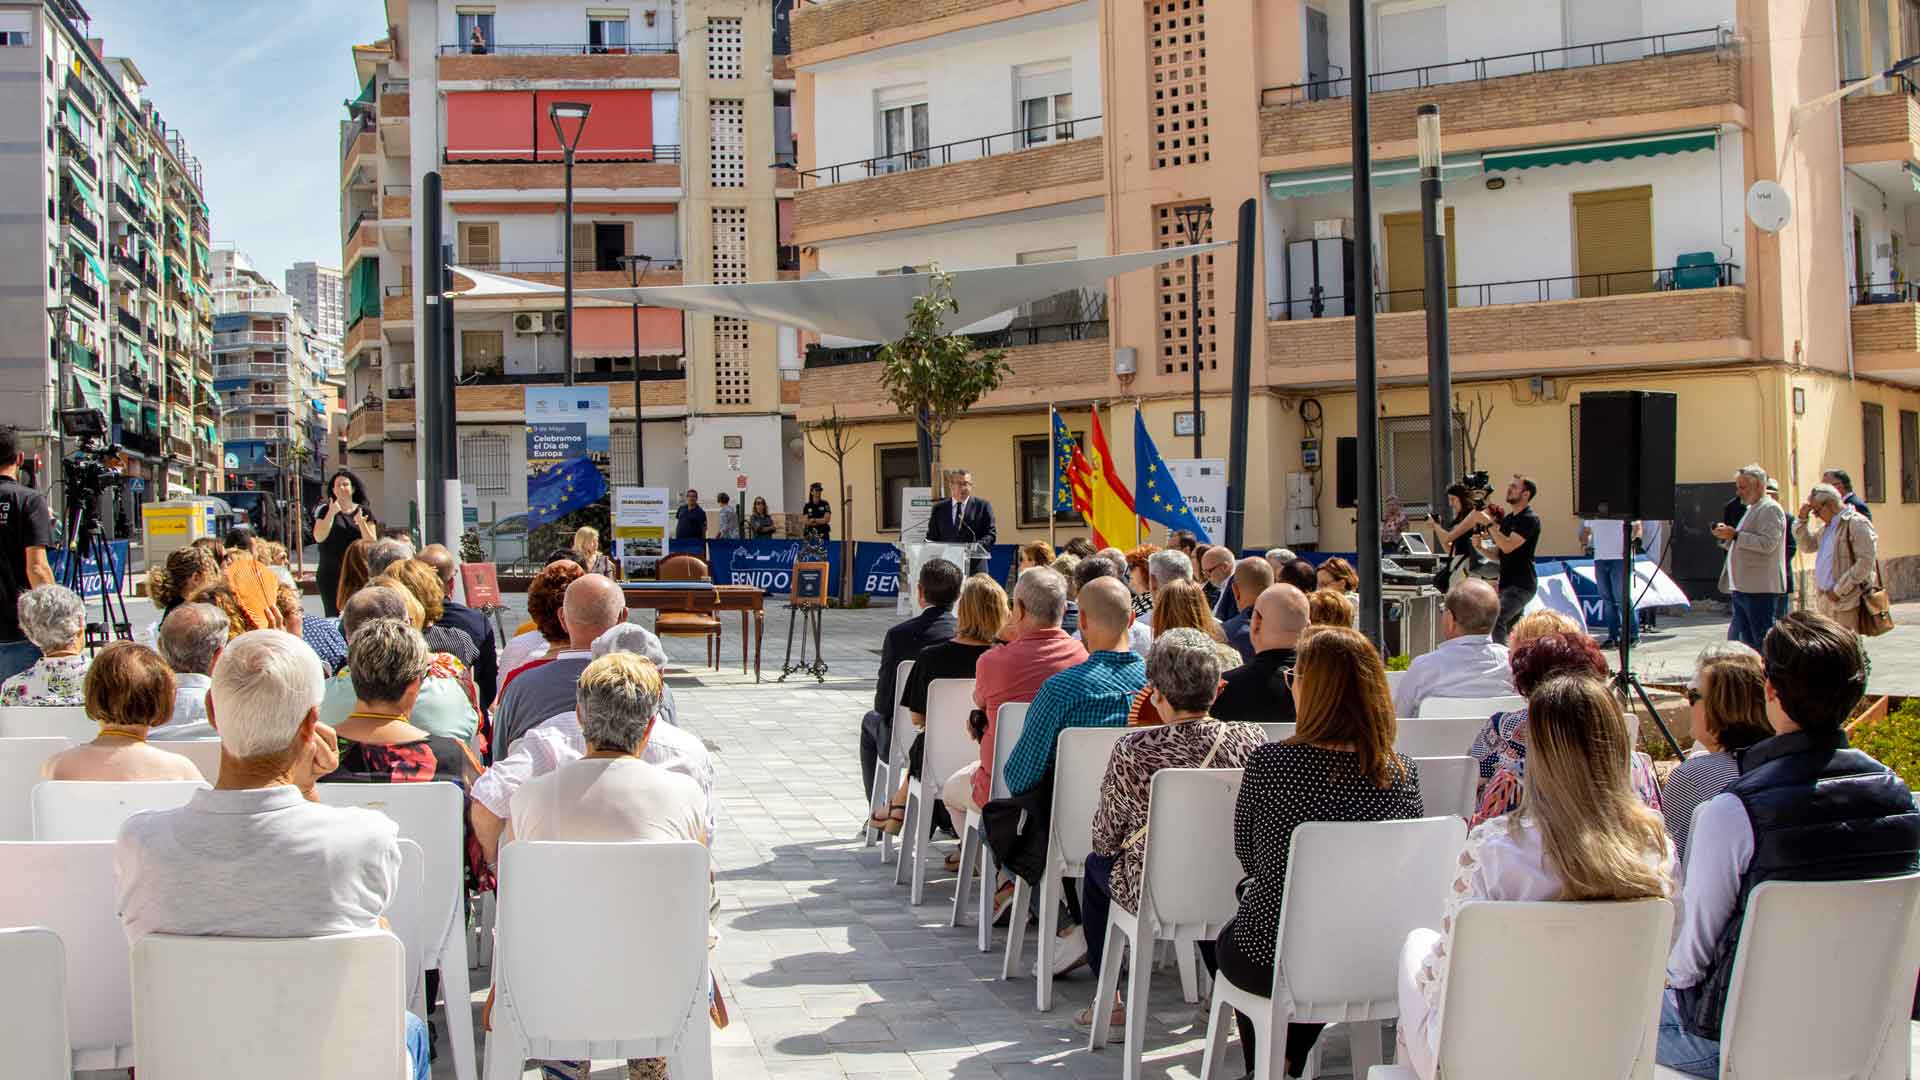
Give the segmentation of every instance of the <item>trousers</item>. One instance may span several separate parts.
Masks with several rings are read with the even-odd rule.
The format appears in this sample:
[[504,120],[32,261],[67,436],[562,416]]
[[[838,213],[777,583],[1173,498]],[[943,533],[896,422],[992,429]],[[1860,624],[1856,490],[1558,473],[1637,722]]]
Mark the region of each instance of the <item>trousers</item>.
[[[1200,954],[1211,976],[1224,975],[1235,984],[1247,989],[1269,992],[1273,984],[1273,967],[1254,962],[1239,951],[1234,939],[1234,924],[1230,919],[1214,941],[1199,943]],[[1326,1025],[1322,1023],[1288,1023],[1285,1054],[1288,1076],[1299,1076],[1318,1038]],[[1251,1020],[1236,1012],[1236,1023],[1248,1076],[1254,1075],[1257,1058],[1256,1036]]]

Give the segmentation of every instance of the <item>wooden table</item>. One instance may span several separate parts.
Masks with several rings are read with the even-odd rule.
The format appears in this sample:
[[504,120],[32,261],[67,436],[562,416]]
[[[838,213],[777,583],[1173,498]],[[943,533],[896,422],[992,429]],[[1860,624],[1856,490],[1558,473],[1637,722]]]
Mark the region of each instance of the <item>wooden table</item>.
[[764,624],[765,590],[749,585],[716,585],[708,581],[622,583],[628,607],[674,612],[689,612],[717,615],[723,612],[738,611],[742,618],[742,651],[743,675],[748,669],[750,636],[752,669],[756,682],[761,682],[761,664]]

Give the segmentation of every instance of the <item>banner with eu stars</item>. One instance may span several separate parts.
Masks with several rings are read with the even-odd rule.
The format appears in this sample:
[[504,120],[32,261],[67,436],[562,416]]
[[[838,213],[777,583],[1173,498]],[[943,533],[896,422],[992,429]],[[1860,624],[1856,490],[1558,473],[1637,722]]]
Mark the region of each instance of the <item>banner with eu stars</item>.
[[528,480],[528,528],[535,528],[606,497],[609,488],[599,466],[610,462],[609,388],[603,385],[570,387],[536,386],[525,387]]
[[1135,448],[1136,482],[1134,489],[1136,514],[1141,518],[1161,524],[1170,530],[1189,530],[1201,544],[1212,542],[1209,534],[1192,512],[1172,473],[1167,467],[1149,434],[1141,414],[1135,410]]

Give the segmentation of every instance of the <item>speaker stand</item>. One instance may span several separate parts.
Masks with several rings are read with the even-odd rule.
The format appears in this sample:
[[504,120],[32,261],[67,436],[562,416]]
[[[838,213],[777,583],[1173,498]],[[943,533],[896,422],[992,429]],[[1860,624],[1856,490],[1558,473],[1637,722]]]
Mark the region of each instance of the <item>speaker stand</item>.
[[[1685,761],[1685,755],[1630,665],[1631,643],[1637,632],[1637,613],[1633,602],[1634,556],[1632,537],[1633,521],[1621,520],[1620,526],[1622,533],[1623,572],[1621,576],[1619,596],[1615,597],[1616,617],[1620,627],[1617,636],[1619,660],[1618,670],[1611,681],[1626,707],[1627,715],[1633,716],[1633,701],[1636,696],[1673,749],[1678,759]],[[1635,620],[1635,624],[1629,624],[1628,620]]]

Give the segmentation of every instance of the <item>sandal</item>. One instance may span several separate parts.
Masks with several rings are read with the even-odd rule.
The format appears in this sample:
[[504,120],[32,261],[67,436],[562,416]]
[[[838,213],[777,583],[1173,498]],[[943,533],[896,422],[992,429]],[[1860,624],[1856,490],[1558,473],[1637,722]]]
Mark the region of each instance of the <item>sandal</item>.
[[[1090,1031],[1094,1023],[1091,1005],[1076,1015],[1073,1021],[1075,1027],[1081,1030]],[[1124,1028],[1126,1021],[1126,1009],[1124,1003],[1116,1003],[1109,1018],[1111,1028]]]
[[882,831],[889,835],[897,836],[904,830],[906,806],[902,804],[890,804],[888,816],[885,821],[880,827]]

